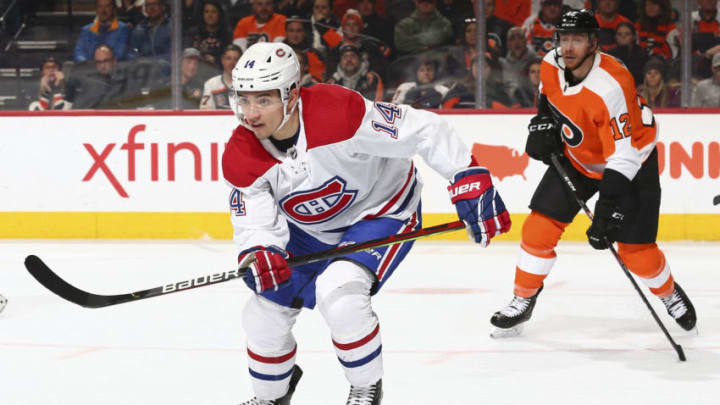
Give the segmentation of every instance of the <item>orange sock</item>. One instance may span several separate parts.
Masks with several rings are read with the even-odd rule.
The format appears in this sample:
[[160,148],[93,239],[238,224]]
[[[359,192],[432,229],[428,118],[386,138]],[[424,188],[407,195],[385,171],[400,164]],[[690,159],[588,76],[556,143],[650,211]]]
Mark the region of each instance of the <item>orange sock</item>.
[[669,296],[674,290],[674,282],[670,268],[663,253],[655,243],[647,244],[628,244],[618,242],[618,253],[631,272],[638,276],[641,280],[650,290],[655,295],[661,298]]
[[570,224],[557,221],[537,212],[532,211],[523,224],[521,250],[516,269],[514,289],[514,295],[527,298],[535,295],[550,271],[556,259],[555,247],[565,229]]

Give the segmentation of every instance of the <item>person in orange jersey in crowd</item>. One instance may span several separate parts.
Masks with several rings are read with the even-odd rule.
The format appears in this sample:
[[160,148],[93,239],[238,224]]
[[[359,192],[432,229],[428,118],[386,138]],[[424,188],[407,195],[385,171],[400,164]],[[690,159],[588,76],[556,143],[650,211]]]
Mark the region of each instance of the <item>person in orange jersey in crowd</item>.
[[273,0],[252,0],[252,10],[253,14],[239,20],[233,32],[233,43],[239,46],[243,51],[253,44],[259,42],[282,42],[286,36],[285,27],[287,17],[274,12],[274,5]]
[[619,5],[619,0],[599,0],[597,3],[597,8],[596,19],[599,25],[598,39],[600,47],[603,52],[606,52],[618,46],[615,38],[615,34],[619,24],[624,22],[627,23],[632,23],[629,19],[618,13]]
[[495,337],[517,336],[531,316],[545,281],[556,260],[555,247],[565,229],[572,221],[581,208],[550,160],[553,155],[561,156],[561,164],[575,185],[579,197],[586,201],[599,192],[592,223],[586,233],[591,246],[596,249],[606,249],[617,240],[619,255],[627,266],[665,305],[669,315],[685,330],[692,330],[696,324],[696,313],[691,301],[674,278],[665,256],[656,243],[660,202],[660,188],[656,145],[658,126],[645,100],[638,96],[630,72],[613,57],[598,51],[598,23],[590,10],[571,10],[564,13],[557,27],[556,42],[559,46],[547,54],[541,65],[540,103],[537,115],[530,120],[526,151],[530,157],[550,165],[536,189],[530,203],[531,213],[523,224],[521,249],[515,272],[514,295],[510,303],[491,317],[491,323],[497,328],[491,335]]
[[659,55],[668,61],[675,58],[679,53],[679,32],[671,17],[672,11],[669,0],[642,0],[639,9],[639,17],[636,25],[636,29],[640,46],[646,49],[649,54],[654,55]]

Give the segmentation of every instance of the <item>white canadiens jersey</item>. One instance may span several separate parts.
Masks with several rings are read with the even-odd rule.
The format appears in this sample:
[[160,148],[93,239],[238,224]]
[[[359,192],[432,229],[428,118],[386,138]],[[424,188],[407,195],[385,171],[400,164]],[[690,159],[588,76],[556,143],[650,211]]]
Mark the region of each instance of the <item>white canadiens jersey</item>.
[[429,166],[446,178],[451,179],[455,172],[471,165],[471,152],[448,122],[439,115],[407,106],[365,100],[359,93],[335,85],[318,84],[309,88],[300,88],[300,129],[296,145],[283,154],[268,140],[259,141],[251,131],[240,125],[235,129],[223,155],[222,163],[224,178],[233,188],[230,197],[231,216],[234,229],[234,239],[241,250],[258,245],[275,245],[284,248],[289,240],[289,223],[324,243],[336,245],[347,228],[362,220],[385,217],[403,220],[411,217],[419,206],[422,184],[411,161],[413,156],[420,155]]

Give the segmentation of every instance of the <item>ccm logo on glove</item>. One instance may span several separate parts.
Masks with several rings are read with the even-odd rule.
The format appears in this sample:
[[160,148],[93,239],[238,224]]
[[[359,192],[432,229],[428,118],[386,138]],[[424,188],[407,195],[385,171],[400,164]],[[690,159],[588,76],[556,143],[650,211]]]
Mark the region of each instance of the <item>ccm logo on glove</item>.
[[554,128],[554,127],[553,123],[552,123],[546,122],[548,123],[530,124],[528,128],[530,132],[539,131],[550,130]]

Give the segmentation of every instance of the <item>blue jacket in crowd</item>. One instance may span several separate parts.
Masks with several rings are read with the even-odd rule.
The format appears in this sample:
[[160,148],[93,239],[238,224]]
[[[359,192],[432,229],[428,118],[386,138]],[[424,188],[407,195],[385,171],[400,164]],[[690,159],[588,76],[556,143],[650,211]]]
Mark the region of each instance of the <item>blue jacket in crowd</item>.
[[171,29],[169,20],[166,16],[161,23],[154,27],[150,26],[147,18],[135,27],[130,35],[130,40],[128,46],[128,59],[134,59],[138,57],[161,57],[169,61],[171,46]]
[[97,19],[93,22],[83,27],[75,47],[74,54],[74,61],[79,62],[87,60],[93,60],[95,48],[102,44],[106,44],[112,48],[115,56],[119,60],[125,59],[126,50],[126,46],[131,31],[128,25],[115,18],[110,25],[101,25]]

